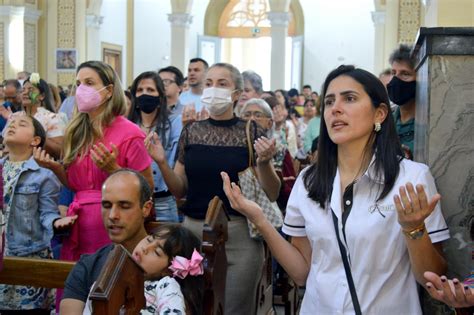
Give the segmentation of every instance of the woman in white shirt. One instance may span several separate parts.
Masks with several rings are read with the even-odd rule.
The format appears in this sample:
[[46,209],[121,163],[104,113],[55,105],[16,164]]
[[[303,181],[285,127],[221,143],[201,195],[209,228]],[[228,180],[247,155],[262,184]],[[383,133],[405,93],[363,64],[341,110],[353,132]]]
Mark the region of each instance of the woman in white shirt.
[[348,66],[341,66],[329,74],[323,85],[321,130],[316,163],[304,170],[295,183],[288,204],[283,231],[292,237],[291,244],[285,241],[266,219],[258,205],[243,198],[238,187],[223,173],[225,191],[233,208],[243,213],[258,227],[276,258],[298,285],[306,285],[306,291],[300,314],[421,314],[416,282],[424,285],[423,272],[430,270],[442,275],[446,271],[446,263],[442,254],[441,242],[450,237],[438,202],[440,198],[428,167],[402,158],[401,147],[389,109],[389,101],[385,88],[375,76],[364,70]]

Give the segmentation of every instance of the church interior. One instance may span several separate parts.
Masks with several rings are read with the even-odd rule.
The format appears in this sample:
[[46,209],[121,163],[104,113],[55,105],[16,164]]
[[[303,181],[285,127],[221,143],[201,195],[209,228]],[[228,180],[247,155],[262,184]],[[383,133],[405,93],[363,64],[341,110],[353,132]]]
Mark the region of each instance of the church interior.
[[[164,239],[175,230],[163,228],[157,212],[174,208],[173,219],[167,220],[199,234],[200,250],[172,262],[165,278],[174,280],[158,288],[177,286],[186,314],[454,314],[473,314],[474,297],[474,0],[0,0],[0,118],[3,178],[0,242],[0,314],[60,314],[83,314],[72,310],[77,306],[91,314],[151,314],[164,309],[149,296],[166,293],[151,288],[143,257],[125,241],[118,240],[127,223],[107,223],[103,211],[116,212],[111,189],[128,175],[133,184],[121,186],[124,191],[139,183],[140,199],[147,189],[156,218],[143,224],[143,214],[139,233],[156,233],[146,241],[158,257],[168,255]],[[351,112],[362,121],[379,114],[395,123],[369,122],[367,141],[375,148],[386,128],[397,128],[401,172],[425,188],[429,197],[417,199],[423,188],[392,188],[390,205],[357,204],[363,193],[364,170],[370,176],[371,162],[364,157],[346,184],[342,171],[342,147],[333,136],[349,126],[355,135],[366,125],[351,127],[350,119],[329,124],[338,107],[339,93],[330,93],[339,77],[328,80],[335,71],[357,72],[359,76],[376,77],[383,83],[384,110]],[[256,225],[253,204],[263,205],[245,194],[243,183],[238,191],[231,182],[242,181],[242,171],[250,169],[269,208],[277,209],[279,224]],[[43,125],[44,149],[27,144],[28,162],[14,165],[19,143],[11,140],[25,123],[15,111],[34,117]],[[329,236],[315,237],[322,224],[305,207],[321,210],[319,199],[333,207],[331,193],[342,198],[338,205],[341,223],[329,217],[324,227],[338,230],[331,243],[339,260],[331,269],[331,255],[324,252]],[[390,291],[381,282],[397,278],[413,285],[416,301],[392,308],[381,296]],[[308,174],[327,153],[335,164],[325,199],[314,195],[323,191]],[[87,236],[98,243],[63,260],[65,244],[76,250],[87,233],[87,206],[101,234]],[[101,263],[105,265],[100,274],[86,266],[79,254],[89,254],[109,243],[120,245],[108,250]],[[95,279],[85,292],[86,301],[62,305],[65,300],[77,301],[79,295],[71,289],[73,271],[80,267],[86,280]],[[362,242],[372,242],[380,247],[375,252],[395,260],[400,253],[400,268],[365,259]],[[429,209],[441,219],[425,216],[421,224],[405,224],[398,207],[410,208]],[[47,202],[53,202],[55,214],[15,214],[16,209],[40,207]],[[41,306],[31,298],[23,306],[24,294],[10,288],[42,288]],[[397,238],[380,234],[392,234],[371,221],[376,216],[396,225]],[[49,224],[47,248],[35,241],[36,226],[44,225]],[[52,176],[58,193],[48,200],[41,182]],[[374,103],[376,88],[354,78],[362,93]],[[131,147],[115,141],[126,129],[139,142]],[[187,291],[189,278],[201,279],[198,299]],[[424,164],[428,175],[407,172],[405,163]],[[229,284],[242,285],[248,277],[257,277],[254,288],[229,289]],[[42,82],[50,85],[53,108],[46,107]],[[248,259],[248,271],[236,268],[233,259]],[[14,224],[30,224],[24,240],[13,235],[23,230]],[[231,310],[232,296],[248,296],[240,300],[241,308]],[[435,278],[423,282],[421,270],[435,272]],[[235,126],[223,128],[224,109],[229,121],[236,120]],[[223,160],[233,160],[232,167],[215,170]],[[247,243],[260,247],[244,247],[239,228],[244,228]],[[371,217],[354,222],[358,209]],[[404,100],[398,101],[396,93],[410,90]],[[133,175],[115,173],[123,168],[135,170]],[[108,101],[93,104],[93,94]],[[224,70],[232,88],[219,77]],[[35,169],[44,169],[49,175],[32,174]],[[379,158],[381,147],[376,147],[372,159]],[[341,107],[340,118],[352,111]],[[282,172],[286,163],[291,166],[291,173]],[[69,201],[61,205],[67,187]],[[424,259],[414,253],[429,250]],[[187,264],[184,274],[175,265]],[[221,158],[209,163],[210,153]],[[214,192],[203,202],[206,189]],[[90,78],[100,78],[100,84],[90,83]],[[278,188],[278,199],[268,192]],[[170,299],[171,311],[180,309]],[[331,291],[334,297],[327,298],[323,291]],[[410,243],[423,240],[424,247]],[[153,84],[150,96],[144,89]],[[232,133],[241,125],[239,137]],[[139,209],[147,209],[141,198]],[[351,233],[362,239],[350,240]],[[445,238],[434,236],[441,230]],[[151,184],[145,190],[143,180]],[[247,204],[239,197],[251,199]]]

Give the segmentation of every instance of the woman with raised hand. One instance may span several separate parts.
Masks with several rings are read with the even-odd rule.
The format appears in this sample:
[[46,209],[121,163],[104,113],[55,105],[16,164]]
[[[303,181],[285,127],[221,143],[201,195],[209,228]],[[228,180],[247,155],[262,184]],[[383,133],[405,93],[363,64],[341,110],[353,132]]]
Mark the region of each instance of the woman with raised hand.
[[126,109],[124,94],[119,78],[115,72],[109,65],[99,61],[88,61],[81,64],[77,69],[76,80],[77,85],[75,114],[66,131],[64,143],[64,153],[63,164],[56,162],[43,150],[35,150],[35,159],[40,165],[51,169],[63,183],[75,192],[75,197],[67,212],[67,216],[78,216],[69,236],[64,239],[61,251],[61,259],[74,261],[78,260],[81,254],[93,253],[98,249],[111,242],[105,229],[101,215],[101,186],[110,173],[120,168],[130,168],[141,172],[152,185],[151,160],[148,156],[143,143],[145,136],[143,132],[135,125],[122,116]]
[[416,283],[424,285],[423,273],[428,269],[442,275],[446,269],[446,262],[443,256],[441,242],[449,238],[449,232],[438,203],[440,196],[436,191],[434,180],[427,166],[403,159],[393,120],[389,114],[390,110],[387,92],[379,79],[367,71],[349,66],[341,66],[329,74],[323,86],[321,132],[316,163],[304,170],[295,183],[288,203],[283,232],[292,237],[291,244],[284,240],[265,218],[259,206],[243,197],[239,188],[227,174],[223,173],[224,189],[233,208],[244,214],[255,224],[266,240],[274,256],[298,285],[306,285],[306,291],[301,308],[301,314],[422,314]]
[[[258,281],[261,273],[264,255],[262,241],[250,238],[247,220],[231,207],[224,193],[219,172],[226,171],[234,182],[238,180],[238,174],[249,166],[249,156],[246,129],[247,122],[234,116],[234,107],[240,96],[243,86],[243,79],[238,69],[227,63],[218,63],[210,67],[206,75],[204,92],[201,99],[210,115],[208,119],[189,123],[184,127],[180,137],[178,160],[173,170],[169,166],[162,146],[156,134],[147,137],[146,144],[150,154],[159,166],[169,190],[178,198],[187,197],[183,210],[185,217],[183,224],[198,235],[202,234],[203,223],[210,200],[216,195],[221,198],[230,218],[228,226],[228,239],[226,246],[228,265],[225,293],[226,297],[225,314],[253,314],[256,308],[255,301]],[[254,123],[250,123],[250,133],[257,155],[256,170],[260,184],[270,200],[275,201],[279,193],[280,183],[271,162],[275,149],[274,141],[264,138],[264,131]]]
[[[141,74],[133,81],[131,88],[132,104],[128,118],[133,122],[136,123],[145,134],[156,134],[160,140],[163,147],[168,165],[172,168],[175,164],[179,137],[182,129],[181,115],[169,117],[164,85],[160,77],[156,72],[148,71]],[[152,166],[155,186],[153,195],[154,199],[156,221],[179,222],[176,201],[167,187],[157,163],[153,161]]]

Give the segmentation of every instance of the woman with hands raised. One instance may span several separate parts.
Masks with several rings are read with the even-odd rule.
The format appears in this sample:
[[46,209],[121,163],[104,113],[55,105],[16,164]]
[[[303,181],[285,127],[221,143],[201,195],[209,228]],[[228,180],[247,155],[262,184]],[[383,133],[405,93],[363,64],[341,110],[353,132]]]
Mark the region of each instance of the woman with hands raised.
[[[181,118],[179,115],[173,116],[169,116],[166,94],[166,88],[161,78],[156,72],[149,71],[144,72],[137,76],[131,86],[132,106],[128,119],[137,124],[144,133],[148,135],[154,133],[160,139],[160,143],[164,146],[163,152],[170,167],[174,167],[179,138],[182,128]],[[154,183],[155,185],[153,195],[155,208],[156,220],[168,222],[179,222],[176,202],[165,182],[156,161],[152,165]]]
[[70,235],[64,239],[60,259],[76,261],[83,253],[93,253],[98,249],[111,242],[103,224],[101,213],[101,186],[110,173],[122,167],[130,168],[140,171],[152,185],[151,160],[146,152],[143,142],[145,135],[138,127],[122,116],[125,111],[126,105],[121,84],[114,70],[108,65],[99,61],[89,61],[81,64],[78,68],[76,76],[77,84],[75,114],[66,131],[62,164],[54,160],[43,150],[35,148],[34,155],[35,159],[40,166],[51,169],[63,183],[75,192],[75,197],[67,212],[67,216],[77,215],[77,219],[72,227]]
[[367,71],[349,66],[341,66],[329,74],[323,85],[321,130],[316,163],[304,170],[295,183],[288,202],[283,232],[292,237],[291,244],[282,238],[266,219],[258,205],[244,198],[234,180],[225,173],[221,174],[224,184],[224,190],[232,207],[248,217],[262,233],[274,256],[298,285],[307,285],[300,314],[422,314],[417,291],[417,282],[424,285],[423,273],[429,269],[441,275],[446,269],[446,263],[443,256],[441,242],[449,238],[449,232],[439,206],[439,199],[433,179],[427,166],[403,159],[399,140],[396,134],[393,119],[389,116],[390,110],[387,93],[381,82]]
[[[261,241],[250,238],[246,219],[231,207],[223,191],[220,173],[225,170],[233,181],[238,181],[238,173],[245,170],[249,165],[249,156],[246,132],[247,122],[234,116],[234,106],[238,100],[243,88],[243,80],[241,74],[234,66],[224,63],[219,63],[210,67],[206,75],[205,86],[201,100],[209,113],[209,119],[190,122],[184,127],[179,140],[178,160],[172,170],[165,157],[163,148],[157,135],[151,133],[144,142],[149,153],[158,165],[170,192],[177,198],[187,197],[182,210],[185,215],[184,226],[201,235],[205,216],[210,200],[217,195],[222,199],[230,219],[228,226],[228,239],[226,246],[228,265],[226,284],[226,297],[225,314],[252,314],[255,310],[255,296],[264,258],[263,245]],[[250,123],[250,135],[257,154],[256,167],[259,183],[271,201],[275,201],[279,194],[280,182],[271,162],[275,149],[275,142],[264,137],[265,131],[255,123]]]

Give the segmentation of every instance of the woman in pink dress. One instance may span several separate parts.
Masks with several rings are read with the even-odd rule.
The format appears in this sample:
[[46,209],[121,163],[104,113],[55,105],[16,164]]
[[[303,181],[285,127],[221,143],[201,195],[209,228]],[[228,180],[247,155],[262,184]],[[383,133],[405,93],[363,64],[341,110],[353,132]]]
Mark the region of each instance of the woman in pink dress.
[[122,116],[126,108],[126,103],[121,84],[114,70],[108,65],[99,61],[87,61],[78,67],[76,79],[77,88],[76,93],[76,105],[75,114],[66,130],[62,165],[50,158],[46,152],[39,150],[35,151],[35,158],[41,166],[51,168],[61,181],[75,192],[75,197],[67,212],[67,216],[74,216],[76,220],[68,237],[64,239],[61,254],[61,260],[77,261],[81,254],[92,253],[111,242],[105,229],[101,215],[101,186],[109,174],[120,168],[130,168],[141,172],[153,186],[151,167],[151,161],[144,146],[144,133],[135,125]]

